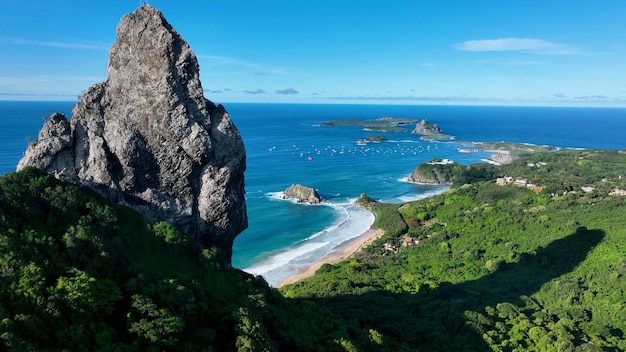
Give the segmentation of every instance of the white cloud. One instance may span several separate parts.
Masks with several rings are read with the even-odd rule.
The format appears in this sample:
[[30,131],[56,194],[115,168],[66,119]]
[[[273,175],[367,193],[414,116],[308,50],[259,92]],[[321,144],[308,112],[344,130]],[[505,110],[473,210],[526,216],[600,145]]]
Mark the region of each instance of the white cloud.
[[265,67],[261,65],[244,60],[240,59],[220,56],[210,55],[196,55],[198,59],[209,61],[211,61],[207,64],[218,65],[226,65],[239,66],[248,68],[256,70],[255,75],[263,76],[268,73],[271,74],[284,74],[285,69],[274,67]]
[[64,84],[74,82],[80,82],[93,83],[103,81],[105,77],[91,76],[69,76],[47,75],[37,75],[33,76],[0,76],[0,86],[6,85],[11,86],[33,86],[45,84],[54,84],[59,83]]
[[607,96],[603,95],[590,95],[586,96],[579,96],[573,97],[574,100],[591,101],[604,101],[611,100],[611,98]]
[[491,63],[503,65],[523,66],[538,65],[542,65],[547,63],[539,60],[522,60],[510,58],[489,58],[491,59],[477,60],[477,62],[482,63]]
[[4,92],[0,92],[0,97],[4,97],[13,98],[17,97],[22,98],[31,98],[36,97],[34,98],[43,97],[60,97],[58,98],[67,97],[75,97],[78,95],[76,94],[68,94],[46,93],[22,93]]
[[20,45],[33,46],[43,46],[63,48],[74,49],[98,50],[107,51],[111,45],[109,44],[90,42],[79,43],[73,42],[56,42],[40,41],[17,39],[11,39],[5,43]]
[[234,65],[247,67],[249,68],[260,69],[260,66],[256,64],[248,62],[244,60],[233,58],[219,56],[211,55],[197,55],[197,59],[202,59],[210,61],[214,64],[223,65]]
[[258,94],[266,94],[266,91],[264,89],[256,88],[258,89],[250,90],[245,90],[242,92],[249,94],[257,95]]
[[464,95],[454,96],[415,96],[413,95],[397,96],[363,95],[359,96],[337,96],[329,97],[329,99],[338,100],[352,100],[375,101],[417,101],[440,102],[461,102],[498,101],[501,99],[495,98],[483,98],[475,96],[468,96]]
[[41,96],[59,97],[66,96],[71,96],[75,97],[81,93],[85,88],[90,86],[94,83],[103,81],[103,77],[89,76],[66,76],[44,75],[37,75],[35,76],[0,76],[0,95],[5,96],[25,97],[30,96],[36,97]]
[[462,95],[453,95],[447,96],[443,95],[421,96],[412,95],[402,96],[386,96],[372,95],[350,96],[331,96],[326,99],[336,100],[370,102],[380,102],[384,101],[393,102],[412,103],[416,102],[423,103],[448,104],[479,105],[516,105],[539,106],[552,106],[550,105],[565,106],[564,104],[574,106],[610,106],[621,107],[626,106],[626,98],[613,97],[602,95],[594,95],[569,97],[560,93],[547,96],[529,97],[524,98],[518,97],[474,96]]
[[276,90],[276,92],[274,93],[281,95],[289,95],[300,94],[298,93],[300,92],[293,88],[289,88],[281,90]]
[[455,44],[455,49],[463,51],[522,51],[540,54],[555,55],[570,55],[578,53],[578,49],[571,45],[546,41],[541,39],[527,38],[503,38],[501,39],[471,40]]

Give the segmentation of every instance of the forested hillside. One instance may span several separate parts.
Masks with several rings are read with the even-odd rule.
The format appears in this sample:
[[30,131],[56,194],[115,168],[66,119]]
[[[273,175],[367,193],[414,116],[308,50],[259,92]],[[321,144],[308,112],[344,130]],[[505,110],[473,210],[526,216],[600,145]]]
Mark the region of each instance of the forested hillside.
[[313,278],[280,289],[287,297],[315,300],[346,320],[349,326],[375,329],[391,350],[458,351],[626,351],[626,198],[618,191],[625,188],[626,154],[612,151],[563,151],[533,154],[506,166],[474,165],[463,168],[452,190],[438,196],[405,204],[368,203],[377,214],[377,225],[386,231],[385,235],[363,253],[338,265],[323,265]]
[[302,302],[286,299],[261,280],[237,270],[219,267],[214,253],[201,249],[194,241],[165,222],[153,224],[134,211],[108,202],[87,189],[64,183],[31,167],[20,172],[5,175],[0,180],[0,350],[25,351],[263,351],[273,350],[296,351],[332,350],[342,351],[353,346],[344,323],[325,308],[311,302]]

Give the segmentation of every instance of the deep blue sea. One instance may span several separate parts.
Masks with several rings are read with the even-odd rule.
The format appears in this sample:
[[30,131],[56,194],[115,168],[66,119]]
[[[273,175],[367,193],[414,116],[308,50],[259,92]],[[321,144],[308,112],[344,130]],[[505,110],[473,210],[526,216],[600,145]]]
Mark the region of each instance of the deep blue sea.
[[[237,237],[234,247],[233,265],[253,273],[263,275],[270,284],[276,285],[303,267],[316,261],[335,247],[369,229],[374,216],[352,204],[363,192],[376,199],[392,202],[411,200],[441,192],[444,188],[438,186],[418,185],[406,182],[406,178],[418,164],[436,158],[446,158],[464,164],[483,162],[489,153],[458,153],[459,141],[474,142],[505,141],[555,146],[561,148],[626,149],[626,109],[604,108],[445,106],[384,105],[257,104],[229,103],[224,105],[241,133],[247,150],[246,195],[250,227]],[[29,137],[35,139],[46,115],[58,111],[70,116],[71,102],[0,102],[0,175],[14,170],[27,145]],[[387,116],[419,119],[427,118],[429,122],[439,124],[445,133],[454,136],[454,142],[426,142],[409,133],[375,133],[363,131],[362,127],[320,127],[319,123],[330,120],[355,119],[375,119]],[[303,205],[280,199],[280,192],[295,182],[314,188],[328,201],[323,205]],[[378,144],[357,145],[353,142],[371,134],[384,134],[389,140]]]

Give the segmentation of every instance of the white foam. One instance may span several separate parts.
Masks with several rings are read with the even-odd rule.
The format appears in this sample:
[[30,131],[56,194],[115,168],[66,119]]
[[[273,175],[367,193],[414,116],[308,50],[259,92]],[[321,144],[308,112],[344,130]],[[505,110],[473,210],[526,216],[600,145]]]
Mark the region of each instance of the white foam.
[[409,196],[405,196],[403,195],[396,198],[401,202],[408,202],[417,200],[421,199],[440,194],[450,188],[449,184],[444,186],[439,186],[429,191],[417,194],[413,194]]
[[489,164],[495,165],[497,166],[502,165],[502,163],[492,160],[488,159],[481,159],[481,161]]
[[337,220],[331,225],[323,230],[316,233],[312,235],[303,241],[312,240],[321,236],[327,236],[339,230],[346,222],[350,221],[350,215],[344,207],[337,205],[334,206],[328,203],[327,206],[330,206],[336,209],[337,212],[341,214],[338,220]]
[[338,210],[338,219],[331,225],[325,229],[312,235],[298,244],[273,255],[262,261],[243,270],[252,274],[263,276],[270,285],[276,286],[290,276],[297,274],[300,270],[313,264],[343,243],[360,235],[370,229],[374,221],[374,214],[352,203],[326,204]]
[[[373,224],[375,219],[374,214],[355,204],[355,198],[343,202],[333,203],[327,202],[318,205],[333,207],[336,211],[337,217],[333,223],[321,231],[313,234],[299,243],[293,246],[271,255],[266,259],[243,270],[254,275],[262,275],[271,286],[276,286],[289,277],[296,274],[303,269],[313,264],[345,242],[357,237],[369,230]],[[407,193],[394,198],[403,202],[416,200],[438,194],[449,188],[449,186],[440,186],[419,194]],[[282,192],[273,192],[267,194],[271,199],[289,201],[281,198]]]
[[274,201],[282,201],[305,206],[328,206],[332,204],[330,204],[323,200],[319,203],[317,203],[299,202],[296,198],[292,198],[286,197],[284,191],[279,191],[281,192],[268,192],[264,195],[267,197],[271,200]]
[[421,141],[417,140],[388,140],[385,142],[390,143],[418,143]]
[[309,242],[284,251],[272,256],[268,259],[243,270],[255,275],[264,275],[273,271],[315,251],[330,244],[329,242]]
[[267,194],[266,192],[266,196],[272,200],[285,200],[284,197],[284,192],[268,192]]

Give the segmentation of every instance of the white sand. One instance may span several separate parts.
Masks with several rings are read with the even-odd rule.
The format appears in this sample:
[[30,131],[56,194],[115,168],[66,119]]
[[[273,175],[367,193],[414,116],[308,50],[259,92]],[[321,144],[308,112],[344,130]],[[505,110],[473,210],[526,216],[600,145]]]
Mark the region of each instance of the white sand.
[[297,274],[292,275],[279,284],[278,287],[288,284],[294,283],[303,279],[313,276],[318,269],[325,263],[334,264],[339,262],[347,258],[360,251],[364,247],[368,245],[383,234],[383,230],[371,228],[361,235],[345,242],[313,264],[300,270]]

